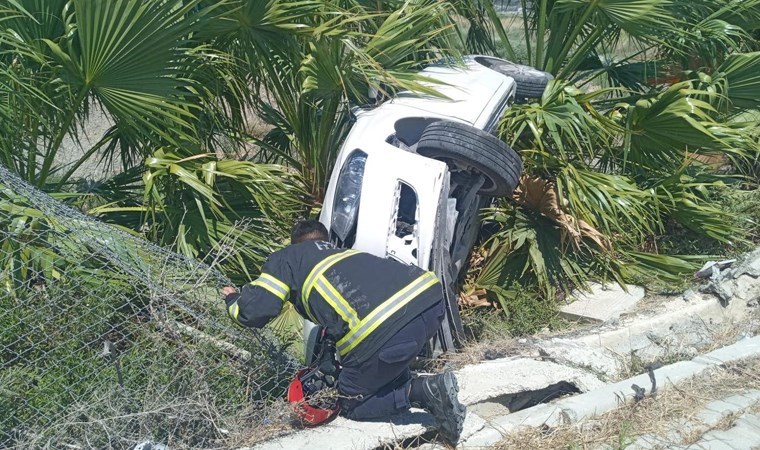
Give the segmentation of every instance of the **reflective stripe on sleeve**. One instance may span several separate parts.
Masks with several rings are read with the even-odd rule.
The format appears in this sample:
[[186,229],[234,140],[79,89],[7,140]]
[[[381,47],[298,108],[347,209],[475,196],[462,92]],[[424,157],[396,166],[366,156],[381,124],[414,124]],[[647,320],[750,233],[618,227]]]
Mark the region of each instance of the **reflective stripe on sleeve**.
[[290,293],[290,288],[286,284],[274,277],[263,272],[259,277],[250,284],[261,287],[265,289],[285,302],[288,298]]
[[359,322],[357,313],[345,299],[324,276],[317,277],[315,288],[320,294],[332,307],[349,325],[350,329],[355,328]]
[[231,318],[237,322],[238,321],[239,311],[239,307],[237,303],[238,302],[235,302],[228,307],[228,313]]
[[438,283],[437,277],[431,272],[426,272],[373,310],[362,320],[356,328],[352,327],[350,330],[336,345],[340,355],[344,355],[354,348],[368,336],[381,324],[393,314],[406,305],[418,295],[430,287]]
[[308,317],[314,322],[316,321],[310,310],[309,297],[317,279],[319,277],[334,264],[350,256],[357,254],[358,252],[354,250],[345,250],[345,251],[328,256],[317,264],[314,267],[307,277],[302,288],[301,299]]

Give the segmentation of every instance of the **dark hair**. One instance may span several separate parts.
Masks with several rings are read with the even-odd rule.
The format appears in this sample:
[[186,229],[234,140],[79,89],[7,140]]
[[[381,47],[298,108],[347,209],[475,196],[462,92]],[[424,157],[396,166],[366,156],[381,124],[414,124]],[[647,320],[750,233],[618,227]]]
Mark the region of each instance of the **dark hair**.
[[306,220],[296,223],[293,227],[291,233],[291,243],[293,244],[311,240],[319,240],[328,241],[329,237],[327,229],[322,223],[317,220]]

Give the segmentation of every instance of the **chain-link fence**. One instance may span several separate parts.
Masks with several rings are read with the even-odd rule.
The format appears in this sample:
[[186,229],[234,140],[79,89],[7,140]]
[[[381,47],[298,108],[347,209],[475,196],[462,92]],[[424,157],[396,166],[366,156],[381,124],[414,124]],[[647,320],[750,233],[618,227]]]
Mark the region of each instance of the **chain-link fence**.
[[89,217],[43,194],[0,166],[0,448],[133,448],[136,443],[150,439],[183,448],[228,447],[241,438],[239,429],[257,430],[266,423],[297,364],[291,356],[280,351],[268,335],[238,328],[227,318],[218,287],[232,283],[210,267],[154,245],[139,237]]

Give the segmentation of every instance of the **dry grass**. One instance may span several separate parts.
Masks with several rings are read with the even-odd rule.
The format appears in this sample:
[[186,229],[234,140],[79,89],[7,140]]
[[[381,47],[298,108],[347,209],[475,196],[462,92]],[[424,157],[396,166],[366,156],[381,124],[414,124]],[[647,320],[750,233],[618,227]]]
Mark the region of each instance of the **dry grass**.
[[[689,445],[699,441],[706,432],[716,429],[729,429],[732,425],[738,414],[730,414],[713,426],[704,425],[698,418],[698,414],[709,402],[745,392],[750,389],[760,389],[760,357],[712,369],[703,374],[676,385],[669,385],[666,391],[637,403],[629,404],[593,419],[578,424],[562,426],[554,429],[528,429],[507,436],[495,447],[499,449],[549,449],[566,448],[583,449],[607,446],[614,448],[624,448],[632,443],[639,436],[650,435],[655,437],[658,448],[669,448],[675,445]],[[760,407],[756,404],[749,411],[759,411]]]
[[448,368],[457,369],[469,364],[476,364],[485,360],[489,360],[507,357],[532,356],[537,356],[535,350],[529,348],[525,345],[520,343],[517,338],[503,337],[486,341],[473,341],[468,343],[461,349],[454,353],[446,354],[439,358],[438,363],[444,365]]

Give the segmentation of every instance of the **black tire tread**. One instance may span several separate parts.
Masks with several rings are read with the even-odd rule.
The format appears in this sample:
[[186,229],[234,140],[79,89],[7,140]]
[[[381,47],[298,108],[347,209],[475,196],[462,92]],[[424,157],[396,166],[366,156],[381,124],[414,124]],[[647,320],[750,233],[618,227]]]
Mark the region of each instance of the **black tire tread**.
[[449,158],[465,164],[474,168],[487,177],[490,183],[481,190],[481,194],[499,197],[510,196],[518,184],[522,168],[522,163],[519,155],[505,143],[494,136],[484,131],[462,123],[444,120],[432,123],[426,127],[417,145],[417,152],[424,156]]
[[[516,81],[516,97],[524,99],[529,98],[538,98],[542,96],[544,91],[550,80],[554,77],[547,72],[539,71],[528,66],[521,65],[507,62],[497,64],[493,64],[490,68],[498,72],[511,77]],[[524,72],[526,70],[536,71],[536,74],[528,74]]]
[[[449,135],[437,133],[431,133],[426,137],[431,138],[436,138],[441,142],[445,142],[453,145],[457,145],[463,142],[467,142],[471,144],[476,145],[480,143],[476,140],[468,139],[467,140],[463,139],[461,140],[451,139]],[[485,163],[493,166],[497,166],[501,165],[501,158],[495,156],[489,153],[484,153],[478,155],[483,159]],[[519,175],[517,168],[512,165],[504,165],[504,169],[513,177],[518,177]]]

